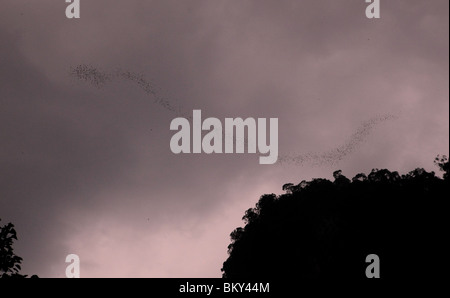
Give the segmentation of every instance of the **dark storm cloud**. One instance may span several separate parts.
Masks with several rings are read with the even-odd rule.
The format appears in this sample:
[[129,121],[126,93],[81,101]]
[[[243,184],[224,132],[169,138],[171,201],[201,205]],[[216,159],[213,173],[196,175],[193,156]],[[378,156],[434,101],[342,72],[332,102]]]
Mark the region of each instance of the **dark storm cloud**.
[[[382,1],[382,20],[367,20],[364,14],[366,3],[360,0],[330,1],[268,1],[173,0],[161,1],[82,1],[81,20],[65,19],[65,1],[2,1],[0,16],[0,185],[0,216],[17,224],[20,240],[17,244],[27,272],[50,276],[64,276],[65,254],[80,253],[84,276],[220,276],[219,269],[226,256],[229,232],[239,224],[243,211],[252,206],[262,193],[281,191],[282,184],[317,177],[329,177],[334,169],[342,169],[347,176],[379,167],[406,172],[414,167],[431,165],[435,155],[448,153],[448,1]],[[279,117],[280,153],[294,152],[281,158],[285,167],[263,167],[250,155],[175,155],[170,152],[170,121],[179,114],[190,116],[193,109],[201,109],[204,117]],[[71,67],[76,79],[68,75]]]
[[[67,101],[67,92],[49,81],[20,53],[13,38],[1,33],[0,55],[9,59],[2,59],[2,68],[0,84],[1,107],[0,112],[0,136],[2,143],[0,150],[0,161],[2,169],[0,173],[1,213],[2,220],[11,220],[17,225],[20,237],[25,243],[18,242],[19,246],[33,243],[28,264],[36,262],[45,269],[45,263],[51,264],[52,255],[61,255],[61,246],[57,238],[67,232],[67,227],[54,219],[65,210],[91,206],[92,190],[117,182],[123,170],[135,163],[135,159],[125,140],[125,136],[117,129],[113,131],[100,127],[105,124],[114,125],[114,119],[101,119],[98,112],[91,110],[88,103],[81,100],[76,103]],[[85,94],[73,90],[79,97],[87,99]],[[93,131],[101,131],[101,138],[97,138]],[[89,122],[90,134],[84,125]],[[95,121],[90,117],[95,115]]]
[[[287,163],[301,166],[306,164],[319,165],[335,165],[357,149],[357,148],[366,138],[376,125],[387,120],[392,120],[396,116],[386,115],[385,116],[377,117],[364,122],[350,138],[346,143],[336,148],[323,153],[294,153],[288,155],[281,153],[277,161],[282,164]],[[114,79],[120,79],[133,82],[147,94],[151,96],[155,103],[172,112],[177,111],[181,112],[181,108],[175,108],[167,99],[160,97],[156,91],[154,86],[146,80],[143,75],[135,74],[129,71],[117,70],[111,73],[100,71],[91,65],[82,64],[70,69],[70,74],[78,79],[89,83],[98,88],[103,87],[106,83],[110,83]],[[243,144],[248,145],[248,137]],[[192,120],[191,115],[186,118]],[[188,113],[184,112],[185,116]]]

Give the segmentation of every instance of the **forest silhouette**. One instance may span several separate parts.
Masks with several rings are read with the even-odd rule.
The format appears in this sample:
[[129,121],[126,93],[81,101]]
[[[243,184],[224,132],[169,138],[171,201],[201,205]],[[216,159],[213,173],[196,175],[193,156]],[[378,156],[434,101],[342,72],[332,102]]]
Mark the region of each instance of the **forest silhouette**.
[[[243,218],[246,225],[231,232],[231,243],[228,247],[229,257],[223,264],[223,278],[254,279],[338,278],[353,279],[366,278],[366,256],[376,254],[380,260],[381,278],[425,278],[439,277],[439,268],[447,255],[444,225],[447,220],[444,205],[449,193],[449,162],[446,156],[436,158],[435,163],[443,173],[442,179],[433,172],[417,169],[405,175],[383,169],[374,169],[369,175],[359,174],[350,180],[339,171],[333,172],[334,182],[324,179],[303,181],[296,185],[290,183],[283,185],[284,195],[266,194],[261,197],[255,207],[247,210]],[[13,244],[18,237],[13,224],[9,223],[0,227],[0,278],[23,278],[28,276],[20,274],[22,259],[14,253]]]
[[231,234],[231,243],[228,247],[229,258],[222,265],[223,278],[262,279],[315,279],[319,278],[346,279],[366,279],[366,268],[371,264],[366,262],[366,257],[371,254],[375,254],[379,257],[380,277],[389,279],[410,278],[430,278],[439,276],[438,271],[448,252],[444,249],[445,236],[443,227],[446,222],[443,205],[449,194],[449,163],[447,157],[437,156],[435,163],[443,173],[443,178],[438,177],[434,172],[428,172],[423,169],[417,169],[405,175],[385,169],[374,169],[369,175],[359,174],[350,180],[339,171],[333,172],[334,182],[324,179],[314,179],[310,181],[303,181],[296,185],[290,183],[283,186],[285,193],[281,195],[269,194],[262,195],[255,207],[247,210],[243,218],[245,225],[234,230]]

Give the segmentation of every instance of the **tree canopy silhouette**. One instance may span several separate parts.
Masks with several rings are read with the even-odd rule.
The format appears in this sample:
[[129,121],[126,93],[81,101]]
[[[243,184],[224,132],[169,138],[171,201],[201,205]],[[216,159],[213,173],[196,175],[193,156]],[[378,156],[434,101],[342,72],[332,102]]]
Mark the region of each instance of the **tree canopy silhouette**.
[[228,278],[366,278],[366,257],[370,254],[378,254],[380,261],[380,274],[382,278],[412,278],[424,276],[430,277],[437,274],[436,270],[446,255],[443,244],[445,235],[441,232],[444,222],[442,203],[448,198],[448,160],[445,156],[437,158],[435,162],[444,173],[444,179],[422,169],[417,169],[405,175],[383,169],[374,169],[369,175],[359,174],[350,180],[339,171],[333,172],[334,182],[324,179],[314,179],[310,181],[303,181],[296,185],[290,183],[283,186],[284,194],[278,196],[274,194],[266,194],[261,197],[255,207],[247,210],[243,218],[245,225],[234,230],[230,235],[232,241],[228,248],[229,257],[223,264],[223,277]]
[[[16,255],[15,255],[13,247],[14,240],[17,240],[17,234],[13,224],[9,223],[3,226],[0,226],[0,278],[24,278],[28,276],[20,274],[22,258]],[[31,277],[37,277],[35,274]]]

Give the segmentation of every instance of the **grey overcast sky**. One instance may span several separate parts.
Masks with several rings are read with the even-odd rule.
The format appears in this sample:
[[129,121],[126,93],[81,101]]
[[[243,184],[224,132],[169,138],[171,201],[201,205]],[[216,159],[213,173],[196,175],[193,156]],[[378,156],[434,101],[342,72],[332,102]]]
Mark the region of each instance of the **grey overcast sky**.
[[[66,1],[0,0],[0,216],[2,223],[13,222],[18,232],[17,254],[23,257],[23,273],[49,277],[65,277],[65,256],[72,253],[81,256],[81,277],[219,277],[222,264],[226,259],[230,231],[243,224],[240,217],[265,193],[282,194],[282,184],[320,177],[331,178],[334,170],[341,169],[347,177],[376,168],[386,168],[404,173],[419,167],[434,171],[433,158],[449,152],[449,0],[381,0],[381,19],[365,18],[365,0],[229,0],[81,1],[81,19],[66,19]],[[174,155],[170,149],[170,122],[179,114],[168,106],[190,115],[193,109],[200,109],[204,118],[247,117],[279,118],[279,141],[280,163],[260,166],[257,154]],[[84,80],[72,73],[79,65],[97,70]]]

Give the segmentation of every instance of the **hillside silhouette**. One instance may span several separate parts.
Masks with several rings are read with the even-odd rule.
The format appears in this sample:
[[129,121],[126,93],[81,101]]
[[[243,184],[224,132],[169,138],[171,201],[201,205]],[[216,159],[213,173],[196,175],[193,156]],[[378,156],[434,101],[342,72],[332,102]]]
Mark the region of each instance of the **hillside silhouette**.
[[350,180],[339,171],[333,173],[334,181],[323,179],[314,179],[310,181],[303,181],[296,185],[290,183],[283,186],[284,194],[278,196],[274,194],[266,194],[261,197],[255,207],[247,210],[243,218],[246,227],[235,229],[231,234],[231,243],[228,248],[229,257],[223,264],[222,272],[224,278],[273,278],[314,279],[319,278],[366,279],[366,257],[371,254],[376,254],[380,260],[380,277],[390,279],[431,277],[438,276],[438,270],[448,253],[444,248],[447,233],[443,233],[445,220],[443,202],[448,199],[449,189],[448,179],[449,165],[448,160],[445,156],[436,158],[435,163],[444,174],[442,179],[433,172],[417,169],[405,175],[383,169],[374,169],[369,175],[359,174]]

